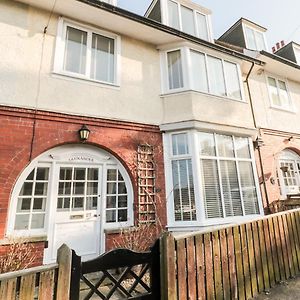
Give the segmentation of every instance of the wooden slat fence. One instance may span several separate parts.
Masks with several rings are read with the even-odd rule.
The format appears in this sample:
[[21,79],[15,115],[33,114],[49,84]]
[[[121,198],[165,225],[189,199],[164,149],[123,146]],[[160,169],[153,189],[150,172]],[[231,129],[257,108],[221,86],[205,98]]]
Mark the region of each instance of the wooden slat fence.
[[2,274],[0,274],[0,299],[11,300],[31,300],[35,299],[42,300],[49,300],[53,299],[60,300],[69,300],[71,271],[71,250],[64,244],[58,251],[58,259],[56,264],[32,268],[19,271]]
[[203,299],[250,299],[259,293],[268,291],[278,283],[300,274],[300,209],[298,209],[264,217],[258,220],[243,224],[214,231],[176,239],[170,234],[164,235],[161,239],[161,276],[162,298],[170,300]]

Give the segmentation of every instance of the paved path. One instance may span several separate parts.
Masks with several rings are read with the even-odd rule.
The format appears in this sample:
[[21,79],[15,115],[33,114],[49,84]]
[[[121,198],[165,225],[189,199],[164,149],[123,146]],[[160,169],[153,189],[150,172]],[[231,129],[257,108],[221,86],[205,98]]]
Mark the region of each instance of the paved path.
[[271,289],[269,294],[268,295],[262,294],[254,298],[256,300],[295,300],[300,299],[300,276],[299,276],[294,279],[289,280],[282,283]]

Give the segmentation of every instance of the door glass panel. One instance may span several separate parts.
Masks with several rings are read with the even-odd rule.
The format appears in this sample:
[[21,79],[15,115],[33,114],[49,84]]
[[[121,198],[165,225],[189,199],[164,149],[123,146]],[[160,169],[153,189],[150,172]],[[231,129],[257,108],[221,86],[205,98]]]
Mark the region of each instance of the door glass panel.
[[[71,168],[60,168],[60,177],[58,189],[58,193],[57,208],[60,211],[64,210],[67,211],[71,209],[75,211],[84,210],[96,210],[98,202],[98,192],[99,168],[75,168],[77,167]],[[64,197],[67,195],[69,197]]]

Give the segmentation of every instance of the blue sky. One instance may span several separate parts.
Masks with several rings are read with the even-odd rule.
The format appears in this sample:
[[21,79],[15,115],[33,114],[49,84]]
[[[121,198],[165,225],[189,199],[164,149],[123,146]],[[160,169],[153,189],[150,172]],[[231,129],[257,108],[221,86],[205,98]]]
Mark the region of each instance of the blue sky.
[[[300,0],[252,0],[248,1],[238,0],[192,0],[195,2],[212,10],[212,22],[214,38],[218,38],[223,33],[241,17],[247,18],[267,28],[267,41],[269,50],[278,41],[284,40],[286,43],[292,40],[296,42],[300,43]],[[151,2],[151,0],[118,0],[118,6],[139,14],[143,14]]]

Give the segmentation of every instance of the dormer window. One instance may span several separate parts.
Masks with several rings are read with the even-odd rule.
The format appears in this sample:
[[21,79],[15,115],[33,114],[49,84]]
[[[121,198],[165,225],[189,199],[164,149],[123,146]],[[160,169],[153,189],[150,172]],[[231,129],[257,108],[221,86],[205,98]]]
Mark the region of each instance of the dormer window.
[[210,17],[211,11],[193,2],[184,0],[153,0],[151,4],[145,13],[145,17],[161,23],[188,34],[195,36],[208,41],[213,42],[211,26],[210,25]]
[[300,65],[300,48],[298,48],[294,47],[294,50],[296,61],[297,64]]
[[244,25],[245,34],[246,38],[246,45],[248,49],[261,51],[262,50],[266,50],[266,46],[263,33],[261,32]]
[[191,35],[193,35],[206,40],[209,40],[209,35],[208,16],[196,10],[190,8],[172,0],[167,0],[167,20],[166,24],[174,28],[182,31]]

